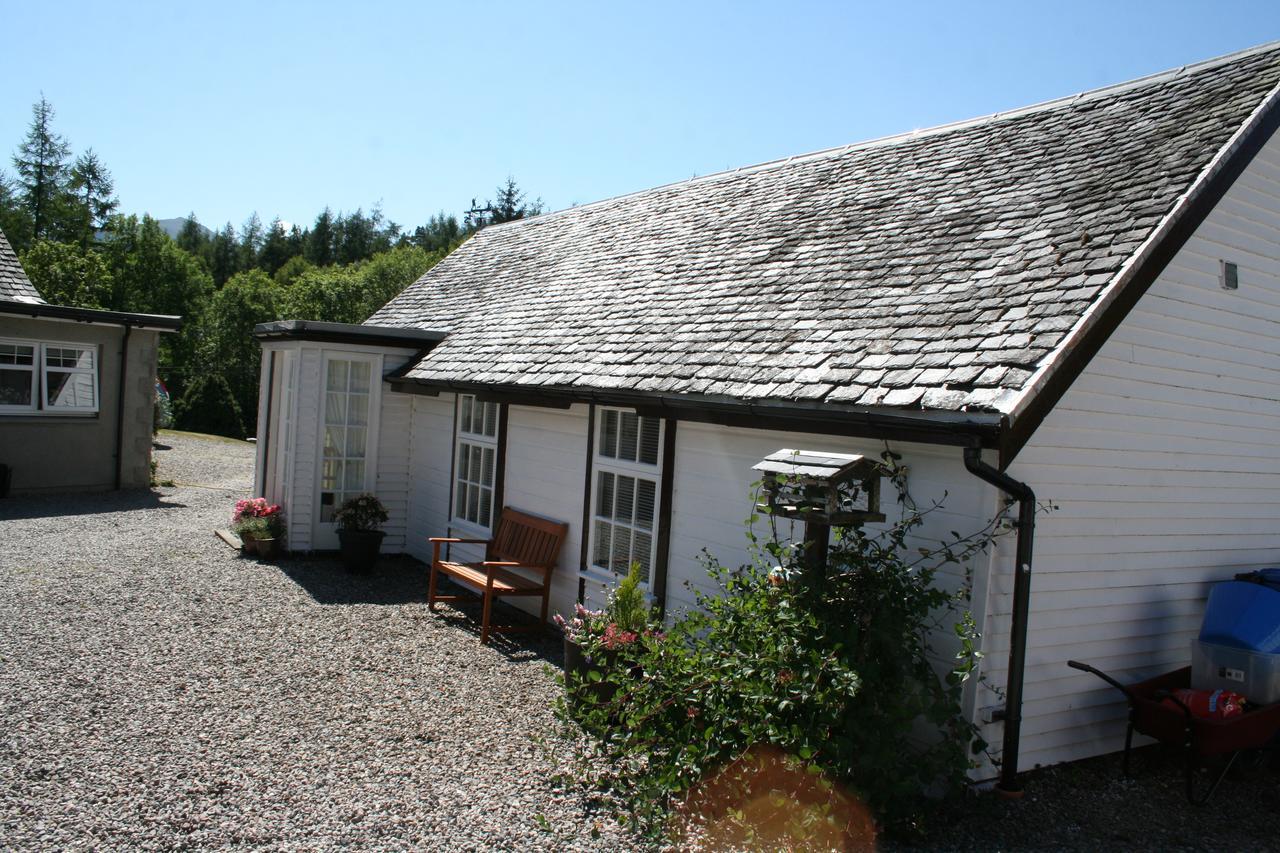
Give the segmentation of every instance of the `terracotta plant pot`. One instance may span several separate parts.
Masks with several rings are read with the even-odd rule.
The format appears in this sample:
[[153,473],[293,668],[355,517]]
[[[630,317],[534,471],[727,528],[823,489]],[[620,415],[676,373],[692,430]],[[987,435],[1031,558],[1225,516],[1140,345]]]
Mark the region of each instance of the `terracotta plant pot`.
[[339,530],[337,532],[340,543],[340,552],[343,563],[347,570],[356,573],[365,573],[371,571],[377,561],[381,543],[385,535],[384,531]]
[[245,534],[240,534],[242,555],[249,556],[253,556],[257,554],[257,540],[247,533]]
[[255,548],[259,557],[264,560],[271,561],[278,558],[280,550],[280,540],[275,538],[255,539],[254,542]]

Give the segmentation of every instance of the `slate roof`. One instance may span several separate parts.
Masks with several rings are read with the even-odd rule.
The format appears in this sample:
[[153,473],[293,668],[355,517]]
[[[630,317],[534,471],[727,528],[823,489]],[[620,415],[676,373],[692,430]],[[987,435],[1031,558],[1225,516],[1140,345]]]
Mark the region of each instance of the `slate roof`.
[[0,230],[0,300],[5,300],[37,304],[44,304],[45,302],[28,278],[6,236]]
[[1269,46],[1027,109],[705,177],[482,230],[366,322],[439,329],[449,335],[405,375],[429,383],[480,383],[529,389],[625,390],[795,404],[837,404],[856,408],[1007,413],[1135,252],[1280,80],[1280,45]]

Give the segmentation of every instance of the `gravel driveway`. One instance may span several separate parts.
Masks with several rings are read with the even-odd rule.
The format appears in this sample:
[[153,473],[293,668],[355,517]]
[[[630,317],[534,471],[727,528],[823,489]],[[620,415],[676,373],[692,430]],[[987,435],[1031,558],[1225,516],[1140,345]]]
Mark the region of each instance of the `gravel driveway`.
[[387,560],[369,580],[349,577],[331,560],[293,560],[273,565],[240,558],[211,534],[250,487],[253,448],[245,443],[162,433],[158,475],[179,485],[145,492],[0,500],[0,846],[16,848],[204,848],[237,845],[277,848],[615,849],[634,845],[612,822],[554,784],[547,740],[556,745],[550,706],[556,687],[545,666],[556,653],[552,641],[481,648],[467,619],[429,615],[424,603],[422,569],[409,561]]

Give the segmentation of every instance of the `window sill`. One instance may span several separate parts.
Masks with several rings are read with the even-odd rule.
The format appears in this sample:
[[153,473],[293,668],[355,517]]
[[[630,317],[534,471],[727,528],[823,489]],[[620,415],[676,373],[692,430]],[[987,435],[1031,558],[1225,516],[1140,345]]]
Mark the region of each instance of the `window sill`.
[[[604,587],[606,591],[612,592],[625,576],[592,566],[585,569],[579,569],[577,575],[589,586]],[[646,604],[651,607],[656,603],[656,599],[652,593],[650,583],[642,582],[639,587],[644,593]]]
[[460,519],[451,519],[449,525],[451,532],[455,531],[466,535],[460,538],[479,538],[488,539],[492,537],[492,530],[466,520]]
[[97,420],[100,412],[50,412],[45,410],[27,412],[11,411],[0,411],[0,420],[12,419],[30,422],[53,423],[73,421],[86,421]]

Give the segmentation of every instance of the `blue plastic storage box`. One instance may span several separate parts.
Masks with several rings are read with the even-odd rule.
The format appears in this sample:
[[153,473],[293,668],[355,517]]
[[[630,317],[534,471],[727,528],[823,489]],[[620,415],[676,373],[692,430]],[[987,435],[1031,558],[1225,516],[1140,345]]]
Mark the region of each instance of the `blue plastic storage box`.
[[1265,584],[1242,581],[1230,581],[1216,584],[1210,591],[1198,640],[1206,643],[1268,654],[1280,653],[1280,590]]

